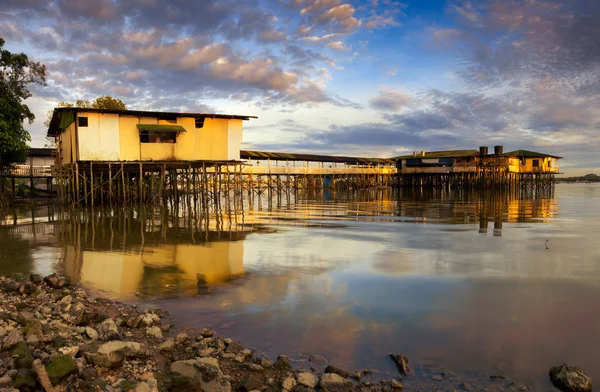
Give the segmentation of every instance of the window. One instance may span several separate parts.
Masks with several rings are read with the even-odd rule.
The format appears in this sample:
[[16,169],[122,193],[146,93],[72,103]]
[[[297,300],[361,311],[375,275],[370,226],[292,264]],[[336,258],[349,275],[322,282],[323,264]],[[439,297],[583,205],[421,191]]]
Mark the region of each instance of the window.
[[140,143],[165,143],[172,144],[176,143],[177,132],[173,131],[174,132],[160,132],[144,131],[140,131]]
[[195,128],[203,128],[205,119],[206,118],[202,117],[200,118],[196,118],[195,121]]
[[78,117],[78,127],[88,127],[88,117]]
[[537,160],[533,160],[532,164],[534,168],[535,167],[539,167],[539,160],[535,159]]

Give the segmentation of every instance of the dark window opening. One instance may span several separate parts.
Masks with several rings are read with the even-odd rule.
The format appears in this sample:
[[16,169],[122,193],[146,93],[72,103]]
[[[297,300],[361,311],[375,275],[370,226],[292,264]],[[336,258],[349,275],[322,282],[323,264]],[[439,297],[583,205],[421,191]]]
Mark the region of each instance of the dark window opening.
[[78,127],[88,127],[88,117],[78,117]]
[[533,160],[533,167],[539,167],[539,160]]
[[196,118],[195,121],[195,128],[202,128],[204,125],[205,118],[203,117],[201,118]]
[[177,132],[158,132],[140,131],[140,143],[163,143],[172,144],[176,143]]
[[164,120],[170,123],[176,124],[177,122],[177,116],[173,115],[161,115],[160,120]]

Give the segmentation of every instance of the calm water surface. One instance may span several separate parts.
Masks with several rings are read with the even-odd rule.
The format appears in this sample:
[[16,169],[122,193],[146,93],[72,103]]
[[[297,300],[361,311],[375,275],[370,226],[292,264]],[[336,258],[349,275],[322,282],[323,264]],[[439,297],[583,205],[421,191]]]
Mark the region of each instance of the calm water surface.
[[393,352],[405,354],[423,378],[447,368],[460,374],[485,378],[500,373],[540,390],[551,388],[546,373],[551,366],[565,362],[579,365],[593,378],[600,379],[600,344],[596,335],[600,327],[600,252],[598,244],[600,229],[600,186],[589,184],[558,185],[553,197],[517,199],[495,195],[405,195],[399,200],[385,191],[353,195],[324,193],[310,196],[254,200],[240,210],[230,211],[208,221],[196,221],[183,211],[178,218],[155,209],[110,211],[74,215],[43,208],[5,212],[0,234],[0,273],[64,273],[87,288],[116,298],[157,304],[170,311],[176,324],[183,327],[210,327],[274,356],[282,352],[301,359],[313,354],[322,355],[334,365],[352,370],[366,367],[378,370],[382,376],[397,374],[386,354]]

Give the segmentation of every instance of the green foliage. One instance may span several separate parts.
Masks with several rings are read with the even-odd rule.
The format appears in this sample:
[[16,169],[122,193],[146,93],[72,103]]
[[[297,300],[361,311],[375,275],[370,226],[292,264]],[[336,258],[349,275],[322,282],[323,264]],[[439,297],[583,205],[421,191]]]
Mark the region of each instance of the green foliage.
[[[121,100],[108,95],[97,97],[94,101],[78,99],[75,104],[64,101],[59,102],[56,107],[66,107],[89,108],[100,109],[123,110],[127,110],[125,103]],[[53,114],[52,109],[47,112],[47,118],[44,124],[48,128]],[[54,147],[55,143],[54,139],[48,137],[46,145],[49,147]]]
[[112,96],[104,95],[106,96],[101,96],[97,98],[92,102],[91,107],[97,109],[125,110],[128,110],[125,104],[121,99],[110,97]]
[[30,61],[25,53],[13,53],[3,48],[5,43],[4,39],[0,38],[0,167],[15,163],[20,163],[26,160],[29,147],[26,143],[31,140],[30,136],[23,126],[24,120],[32,123],[35,117],[27,105],[22,102],[31,96],[28,86],[33,83],[46,85],[46,67],[42,64]]

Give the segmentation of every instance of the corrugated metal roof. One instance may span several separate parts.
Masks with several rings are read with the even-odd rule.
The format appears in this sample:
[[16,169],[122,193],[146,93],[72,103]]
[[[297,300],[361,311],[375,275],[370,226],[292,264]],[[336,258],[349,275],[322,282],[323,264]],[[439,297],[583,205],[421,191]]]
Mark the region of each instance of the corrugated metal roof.
[[[435,151],[425,152],[425,158],[456,158],[478,156],[480,151],[476,150],[449,150],[447,151]],[[392,160],[402,160],[423,157],[419,152],[416,157],[412,154],[408,155],[393,157]]]
[[354,164],[393,164],[395,161],[391,159],[359,157],[322,155],[295,153],[287,153],[269,152],[250,150],[240,150],[240,157],[243,159],[268,159],[282,161],[299,161],[322,162],[334,162]]
[[502,155],[511,156],[515,156],[529,158],[540,158],[549,157],[557,159],[562,159],[562,157],[544,153],[537,152],[526,150],[520,149],[522,150],[517,150],[505,153]]

